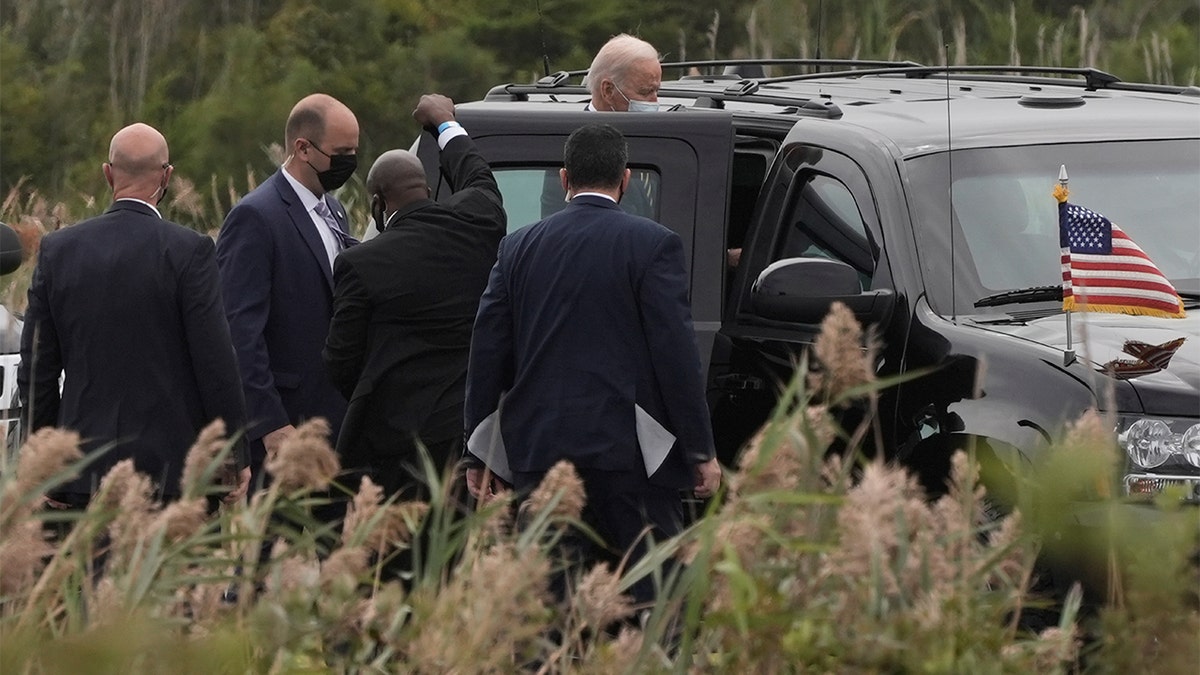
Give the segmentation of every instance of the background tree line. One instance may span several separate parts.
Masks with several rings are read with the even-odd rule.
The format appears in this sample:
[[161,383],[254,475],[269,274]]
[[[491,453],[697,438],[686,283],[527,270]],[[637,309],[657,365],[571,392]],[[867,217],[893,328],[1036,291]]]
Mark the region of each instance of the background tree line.
[[[409,114],[420,92],[440,91],[458,100],[477,99],[498,82],[535,80],[547,59],[552,70],[586,68],[592,54],[609,36],[625,30],[653,42],[668,60],[745,57],[905,58],[931,64],[952,63],[1095,66],[1129,80],[1195,85],[1200,64],[1200,1],[1038,0],[761,0],[757,2],[665,0],[648,4],[601,0],[161,0],[24,0],[0,4],[0,186],[7,195],[35,193],[53,202],[88,206],[106,192],[98,167],[113,131],[134,120],[146,121],[166,133],[177,170],[176,196],[199,229],[216,228],[231,200],[274,170],[287,111],[304,94],[323,90],[346,102],[360,118],[364,164],[391,147],[407,147],[418,131]],[[207,204],[186,208],[189,199]]]

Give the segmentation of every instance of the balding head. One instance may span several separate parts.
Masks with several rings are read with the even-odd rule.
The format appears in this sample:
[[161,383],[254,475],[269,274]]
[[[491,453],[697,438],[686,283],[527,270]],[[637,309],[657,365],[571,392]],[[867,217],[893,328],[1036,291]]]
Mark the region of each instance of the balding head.
[[417,156],[406,150],[394,149],[380,155],[369,170],[366,182],[367,193],[371,196],[373,215],[382,210],[381,223],[392,213],[405,207],[412,203],[430,197],[423,165]]
[[158,131],[145,123],[134,123],[119,130],[111,139],[108,162],[102,167],[107,180],[114,191],[114,198],[130,197],[153,203],[157,202],[165,192],[172,169],[169,163],[169,154],[166,138]]
[[317,93],[305,97],[295,104],[285,124],[285,141],[288,155],[284,165],[285,170],[316,195],[325,193],[319,174],[330,169],[333,155],[356,155],[359,141],[359,125],[353,113],[345,104],[326,94]]
[[598,110],[606,111],[611,110],[628,111],[630,99],[656,103],[658,90],[661,83],[661,67],[657,50],[648,42],[627,34],[621,34],[612,38],[599,50],[589,68],[586,81],[592,96],[592,106]]
[[342,121],[346,118],[355,119],[352,111],[344,104],[332,96],[321,93],[315,93],[305,97],[295,104],[288,117],[285,128],[285,146],[291,149],[296,140],[304,138],[320,145],[325,140],[326,128],[331,118],[337,118],[337,121]]

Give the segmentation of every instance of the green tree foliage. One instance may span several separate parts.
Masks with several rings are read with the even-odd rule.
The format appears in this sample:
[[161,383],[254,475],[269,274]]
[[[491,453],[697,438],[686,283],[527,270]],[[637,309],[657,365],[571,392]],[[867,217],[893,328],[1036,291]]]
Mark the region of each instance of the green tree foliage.
[[479,98],[494,84],[540,78],[548,60],[551,71],[585,69],[596,49],[611,35],[626,31],[652,41],[667,61],[746,57],[814,57],[908,59],[929,63],[1008,63],[1098,67],[1125,79],[1195,85],[1200,58],[1200,4],[1193,0],[1130,3],[1107,0],[784,0],[629,3],[610,0],[241,0],[25,0],[0,4],[0,186],[6,193],[16,186],[77,207],[106,190],[98,168],[114,130],[137,119],[155,125],[167,135],[178,174],[210,198],[213,213],[193,226],[215,228],[231,200],[275,169],[285,115],[298,98],[318,90],[341,98],[357,113],[362,129],[362,164],[391,147],[408,147],[418,130],[409,115],[420,92],[441,91],[460,101]]

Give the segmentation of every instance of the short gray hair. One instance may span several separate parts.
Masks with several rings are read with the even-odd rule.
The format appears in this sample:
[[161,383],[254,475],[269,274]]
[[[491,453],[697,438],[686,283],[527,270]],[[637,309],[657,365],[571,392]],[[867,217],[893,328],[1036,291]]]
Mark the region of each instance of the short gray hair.
[[589,68],[585,83],[593,96],[597,95],[600,83],[606,78],[618,83],[624,82],[626,74],[634,64],[646,60],[660,61],[660,55],[650,43],[628,34],[623,33],[612,38],[598,51]]

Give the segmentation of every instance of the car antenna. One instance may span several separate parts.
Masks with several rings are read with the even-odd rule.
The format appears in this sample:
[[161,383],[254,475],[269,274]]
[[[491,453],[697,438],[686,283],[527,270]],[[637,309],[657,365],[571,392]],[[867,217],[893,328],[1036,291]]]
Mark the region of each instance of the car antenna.
[[943,58],[946,69],[945,73],[946,83],[946,104],[947,142],[946,146],[948,191],[947,196],[947,222],[949,230],[950,246],[951,308],[952,315],[950,320],[957,325],[957,316],[955,248],[954,208],[953,199],[953,166],[951,106],[950,67],[948,56],[948,43],[943,43]]
[[[821,60],[821,41],[823,30],[823,0],[818,0],[818,7],[817,38],[816,42],[815,59],[817,60]],[[820,70],[819,65],[816,69]]]
[[542,50],[542,56],[544,71],[544,76],[550,76],[551,73],[548,52],[546,48],[544,23],[543,22],[543,14],[540,5],[540,0],[535,0],[535,6],[538,17],[538,27]]

